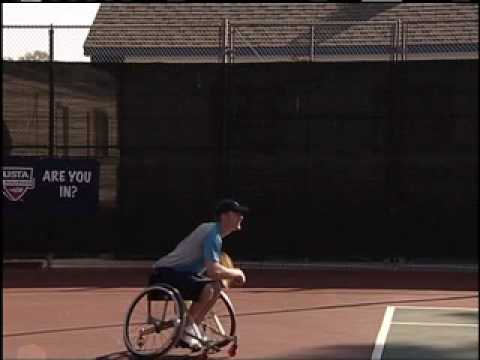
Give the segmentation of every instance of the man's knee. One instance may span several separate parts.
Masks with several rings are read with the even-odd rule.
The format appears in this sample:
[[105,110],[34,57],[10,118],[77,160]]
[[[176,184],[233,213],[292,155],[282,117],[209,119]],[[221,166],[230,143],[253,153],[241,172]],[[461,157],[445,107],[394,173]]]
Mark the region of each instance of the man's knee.
[[205,285],[202,292],[203,298],[207,301],[209,301],[215,299],[219,296],[221,289],[219,284],[215,282],[215,283]]

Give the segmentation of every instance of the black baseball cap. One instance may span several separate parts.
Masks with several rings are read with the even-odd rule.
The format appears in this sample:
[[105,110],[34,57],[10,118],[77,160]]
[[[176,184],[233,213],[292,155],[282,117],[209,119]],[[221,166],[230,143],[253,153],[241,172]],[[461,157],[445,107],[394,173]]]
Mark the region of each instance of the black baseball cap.
[[249,212],[249,208],[245,206],[240,205],[238,202],[232,199],[221,199],[223,200],[219,201],[216,207],[215,211],[215,215],[218,216],[226,212],[231,211],[243,214],[244,215],[248,213]]

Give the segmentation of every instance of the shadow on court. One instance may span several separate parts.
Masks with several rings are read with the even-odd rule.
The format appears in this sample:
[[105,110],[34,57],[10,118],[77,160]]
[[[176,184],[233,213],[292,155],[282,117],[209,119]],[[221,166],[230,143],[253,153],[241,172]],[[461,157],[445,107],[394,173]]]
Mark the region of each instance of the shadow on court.
[[[404,360],[408,359],[425,360],[472,360],[477,359],[478,344],[472,344],[472,348],[457,348],[454,343],[441,349],[439,349],[427,344],[423,346],[406,345],[395,345],[386,347],[381,360]],[[304,350],[286,354],[278,354],[272,357],[261,357],[262,360],[370,360],[373,352],[373,347],[369,345],[341,345],[339,346],[313,347],[304,349]],[[138,360],[127,352],[118,352],[97,357],[95,360]],[[194,360],[198,358],[198,355],[167,355],[160,358],[163,360]],[[254,357],[249,357],[248,353],[240,353],[233,359],[238,360],[260,360]],[[213,360],[220,360],[229,359],[229,357],[218,354],[209,356]]]
[[[478,343],[475,347],[473,343],[471,348],[457,348],[454,343],[441,349],[436,348],[427,344],[421,346],[405,344],[403,345],[388,345],[385,349],[381,360],[404,360],[408,359],[423,360],[471,360],[478,359]],[[369,345],[340,345],[342,346],[319,347],[313,347],[299,352],[277,355],[273,357],[262,357],[262,360],[370,360],[372,356],[373,347]],[[244,357],[237,358],[239,360],[253,360],[253,358],[249,358],[247,353]]]
[[479,315],[478,311],[473,311],[469,312],[463,311],[451,311],[450,314],[450,316],[458,317],[459,318],[463,320],[461,321],[469,321],[474,322],[474,319],[477,324],[479,321]]
[[[104,355],[96,358],[93,360],[140,360],[133,355],[126,351],[124,352],[120,352]],[[167,360],[194,360],[202,358],[197,353],[189,355],[164,355],[156,359]],[[226,356],[211,355],[208,357],[212,360],[222,360],[231,359],[230,357]]]

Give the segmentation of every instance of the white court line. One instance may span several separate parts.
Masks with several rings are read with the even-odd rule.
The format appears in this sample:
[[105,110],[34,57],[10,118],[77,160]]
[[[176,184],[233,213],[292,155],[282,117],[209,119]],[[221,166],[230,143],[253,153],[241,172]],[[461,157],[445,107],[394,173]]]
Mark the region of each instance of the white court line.
[[478,324],[470,323],[461,324],[457,323],[444,323],[424,322],[393,322],[390,324],[395,325],[403,325],[424,326],[434,326],[455,327],[478,327]]
[[471,311],[478,312],[479,308],[473,308],[453,307],[437,307],[417,306],[396,306],[396,308],[401,309],[412,309],[431,310],[454,310],[467,311]]
[[387,306],[381,327],[376,339],[374,350],[373,349],[371,360],[381,360],[381,358],[388,333],[395,309],[395,306]]

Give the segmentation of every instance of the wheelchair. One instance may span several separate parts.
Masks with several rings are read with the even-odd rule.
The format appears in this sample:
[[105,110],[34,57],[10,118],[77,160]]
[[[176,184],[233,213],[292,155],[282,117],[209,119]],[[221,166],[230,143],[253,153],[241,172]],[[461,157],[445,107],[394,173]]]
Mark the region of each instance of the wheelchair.
[[[183,333],[186,322],[187,308],[191,302],[183,299],[179,291],[170,285],[161,283],[153,285],[146,288],[137,295],[129,306],[124,323],[123,334],[124,343],[129,352],[139,358],[156,358],[168,353],[171,349],[184,347],[180,338]],[[230,344],[228,354],[232,357],[236,355],[237,350],[236,323],[235,310],[227,294],[222,289],[218,300],[206,316],[200,326],[206,336],[206,340],[195,337],[201,344],[199,359],[207,360],[209,354],[217,353]]]

